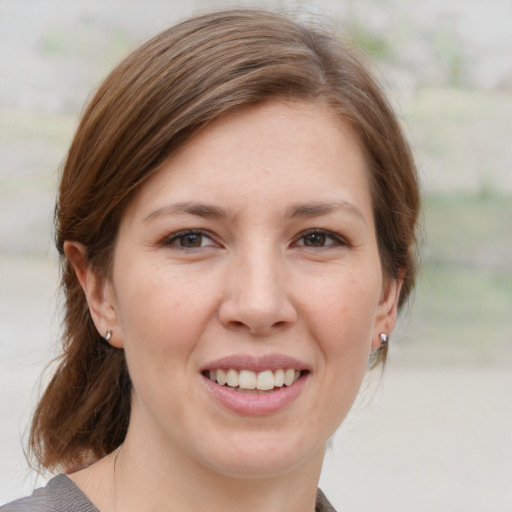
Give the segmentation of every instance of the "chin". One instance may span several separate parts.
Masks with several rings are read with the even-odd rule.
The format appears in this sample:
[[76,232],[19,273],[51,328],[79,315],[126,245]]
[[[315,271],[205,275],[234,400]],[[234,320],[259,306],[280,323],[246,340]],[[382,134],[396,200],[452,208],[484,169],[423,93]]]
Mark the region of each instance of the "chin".
[[316,447],[306,445],[308,440],[300,439],[290,442],[290,435],[286,441],[280,436],[270,436],[259,433],[247,439],[240,435],[238,440],[231,439],[228,446],[218,446],[218,450],[209,455],[206,465],[217,473],[232,477],[247,478],[269,478],[284,475],[292,472],[317,457],[321,464],[326,446],[326,442]]

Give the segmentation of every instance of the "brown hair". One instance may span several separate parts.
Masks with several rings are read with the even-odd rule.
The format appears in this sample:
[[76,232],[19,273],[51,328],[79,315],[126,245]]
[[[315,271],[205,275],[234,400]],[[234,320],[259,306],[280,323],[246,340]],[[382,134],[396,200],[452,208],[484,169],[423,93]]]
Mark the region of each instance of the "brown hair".
[[[84,295],[71,264],[65,257],[62,246],[66,240],[79,242],[86,247],[88,264],[107,276],[121,214],[133,192],[201,128],[226,113],[275,97],[327,103],[354,130],[366,155],[373,197],[377,236],[383,269],[386,275],[404,279],[398,307],[403,306],[415,281],[415,234],[419,205],[417,176],[410,150],[391,108],[358,52],[329,34],[302,25],[282,15],[258,10],[233,10],[207,14],[187,20],[161,33],[128,56],[103,82],[85,110],[63,168],[55,215],[56,245],[60,254],[62,282],[65,298],[63,350],[59,365],[35,412],[30,437],[30,450],[41,467],[64,470],[82,466],[111,452],[123,442],[129,422],[131,385],[123,352],[106,343],[93,324]],[[378,359],[386,358],[383,351]]]

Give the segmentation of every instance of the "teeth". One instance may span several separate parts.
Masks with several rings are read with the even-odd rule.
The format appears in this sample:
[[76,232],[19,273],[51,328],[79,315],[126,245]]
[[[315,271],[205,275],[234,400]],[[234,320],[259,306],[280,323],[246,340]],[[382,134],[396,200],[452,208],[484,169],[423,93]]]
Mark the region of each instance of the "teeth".
[[301,374],[301,372],[292,368],[272,370],[266,370],[258,373],[248,370],[238,370],[231,368],[226,370],[222,369],[210,370],[208,375],[211,380],[223,386],[226,385],[239,391],[260,391],[265,392],[284,386],[290,386],[297,381]]
[[255,389],[256,387],[257,380],[255,372],[247,370],[241,370],[239,374],[239,387],[246,389]]
[[216,378],[217,382],[221,385],[225,385],[227,381],[226,380],[226,373],[224,370],[220,369],[218,369]]
[[239,385],[239,376],[237,371],[233,369],[229,369],[227,372],[227,382],[228,386],[233,387],[238,387]]
[[274,388],[274,375],[271,370],[267,370],[262,372],[258,373],[256,383],[256,388],[259,390],[270,390]]
[[295,376],[295,370],[293,369],[288,369],[285,371],[284,378],[284,384],[287,386],[289,386],[293,384]]
[[282,369],[277,369],[274,375],[274,383],[275,387],[282,387],[284,384],[284,370]]

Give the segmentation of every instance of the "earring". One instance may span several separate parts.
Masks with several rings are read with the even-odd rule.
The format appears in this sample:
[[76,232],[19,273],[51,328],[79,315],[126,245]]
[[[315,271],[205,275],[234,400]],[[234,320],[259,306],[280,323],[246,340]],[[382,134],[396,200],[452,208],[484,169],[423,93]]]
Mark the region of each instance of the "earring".
[[108,330],[105,336],[104,335],[104,340],[108,343],[112,336],[112,330]]
[[388,344],[389,339],[389,335],[386,333],[380,333],[379,336],[381,342],[380,349],[384,348],[384,346]]

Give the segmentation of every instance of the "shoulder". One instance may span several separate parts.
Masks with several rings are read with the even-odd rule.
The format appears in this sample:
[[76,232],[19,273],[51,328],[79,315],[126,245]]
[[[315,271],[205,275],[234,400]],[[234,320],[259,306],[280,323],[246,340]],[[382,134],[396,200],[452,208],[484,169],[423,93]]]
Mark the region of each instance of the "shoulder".
[[46,486],[35,490],[32,495],[12,502],[0,507],[0,512],[99,512],[96,508],[77,486],[64,474],[60,474],[50,480]]
[[315,508],[315,512],[336,512],[336,511],[324,494],[319,488],[317,491],[316,505]]
[[[35,490],[32,495],[7,504],[0,507],[0,512],[99,512],[96,508],[79,488],[64,474],[60,474],[50,480],[46,486]],[[318,488],[315,511],[318,512],[336,512],[321,490]]]

